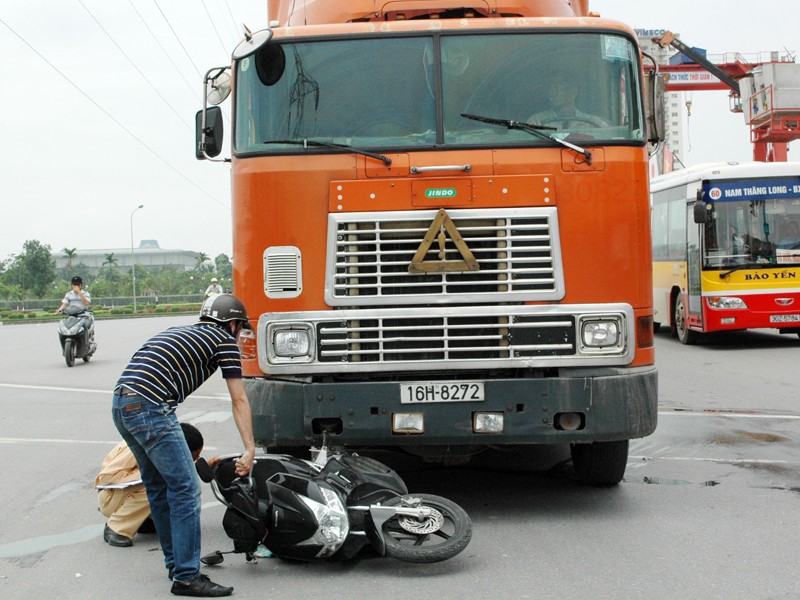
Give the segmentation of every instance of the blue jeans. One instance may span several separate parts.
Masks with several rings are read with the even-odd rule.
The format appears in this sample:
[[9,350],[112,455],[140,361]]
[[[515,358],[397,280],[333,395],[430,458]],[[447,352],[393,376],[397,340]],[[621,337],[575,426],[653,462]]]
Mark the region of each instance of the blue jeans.
[[116,393],[113,398],[112,415],[115,425],[137,460],[167,567],[174,566],[174,580],[188,582],[194,580],[200,573],[200,551],[201,531],[200,527],[201,489],[194,463],[182,430],[172,408],[167,403],[157,405],[139,396],[134,395],[122,396]]

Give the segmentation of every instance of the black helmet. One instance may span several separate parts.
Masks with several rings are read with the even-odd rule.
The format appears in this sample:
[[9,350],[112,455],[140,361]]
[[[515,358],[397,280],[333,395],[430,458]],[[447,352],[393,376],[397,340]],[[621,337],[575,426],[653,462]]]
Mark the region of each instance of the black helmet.
[[83,285],[83,281],[81,277],[79,276],[73,276],[71,280],[71,285]]
[[200,314],[201,319],[219,322],[241,321],[247,326],[249,321],[244,304],[237,298],[230,294],[221,294],[208,298],[204,303],[201,309]]

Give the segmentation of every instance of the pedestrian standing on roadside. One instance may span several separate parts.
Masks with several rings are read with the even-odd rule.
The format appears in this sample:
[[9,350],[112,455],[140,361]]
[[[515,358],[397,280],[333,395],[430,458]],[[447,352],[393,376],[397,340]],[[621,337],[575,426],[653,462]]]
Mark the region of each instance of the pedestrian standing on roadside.
[[115,425],[137,460],[169,576],[173,581],[171,592],[176,595],[200,597],[230,596],[234,588],[218,585],[200,572],[200,503],[201,489],[192,458],[175,414],[176,408],[219,368],[227,384],[232,404],[233,417],[245,450],[236,462],[236,474],[245,476],[252,467],[255,452],[250,405],[243,385],[240,353],[236,340],[242,328],[251,328],[244,304],[235,296],[223,294],[211,297],[204,302],[198,323],[171,328],[149,339],[133,356],[117,382],[114,391],[112,414]]

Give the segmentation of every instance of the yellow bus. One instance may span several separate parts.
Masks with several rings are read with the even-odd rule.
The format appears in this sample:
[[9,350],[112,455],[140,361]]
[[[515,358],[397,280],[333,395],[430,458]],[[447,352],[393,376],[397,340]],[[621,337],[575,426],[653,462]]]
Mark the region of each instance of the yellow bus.
[[654,328],[666,323],[683,344],[699,343],[705,333],[756,328],[776,328],[782,333],[800,333],[800,163],[716,163],[701,165],[654,178],[651,182],[654,304]]

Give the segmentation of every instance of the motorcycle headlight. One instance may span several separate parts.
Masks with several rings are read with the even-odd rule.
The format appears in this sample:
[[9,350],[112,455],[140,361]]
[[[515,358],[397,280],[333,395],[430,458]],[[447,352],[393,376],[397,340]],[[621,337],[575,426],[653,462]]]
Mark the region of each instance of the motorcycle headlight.
[[65,335],[72,336],[76,335],[82,331],[83,329],[82,323],[78,322],[77,323],[65,325],[64,330]]
[[306,505],[314,512],[318,523],[318,528],[314,539],[324,547],[317,557],[331,556],[344,542],[349,531],[349,522],[346,510],[339,497],[333,490],[320,486],[319,489],[326,504],[317,502],[305,496],[300,496]]

